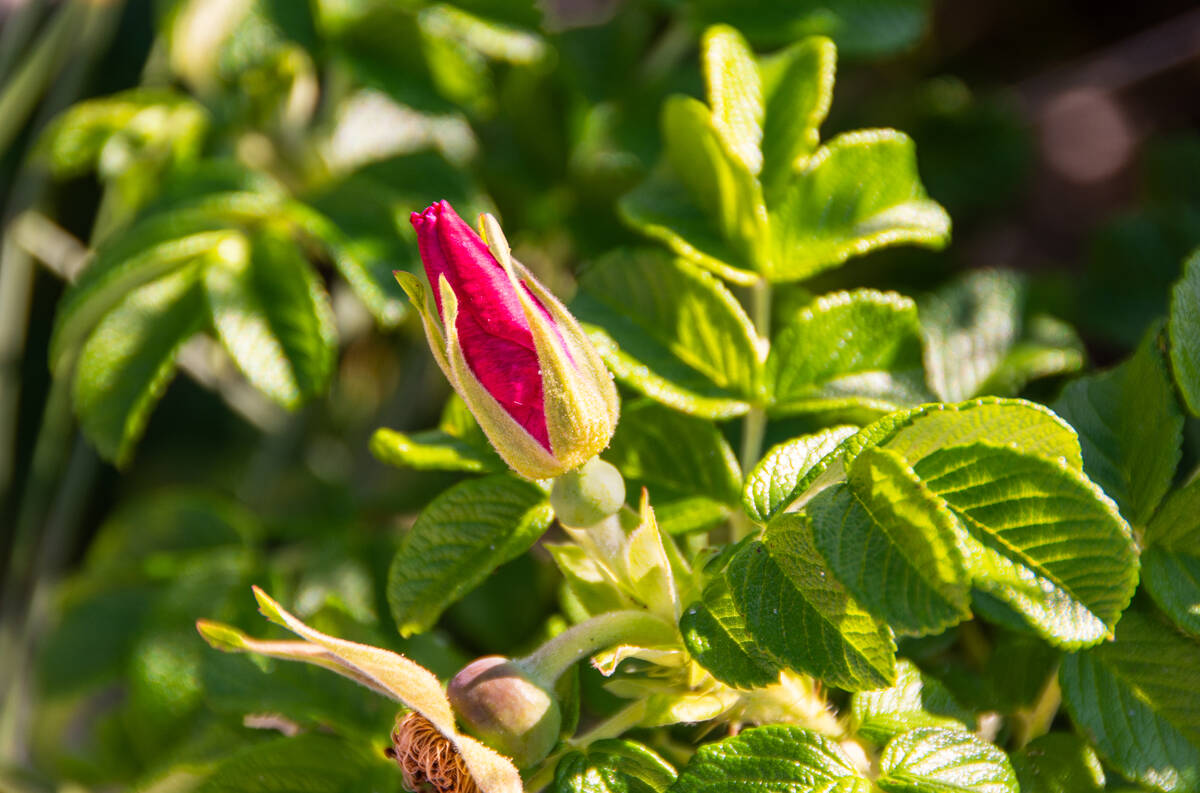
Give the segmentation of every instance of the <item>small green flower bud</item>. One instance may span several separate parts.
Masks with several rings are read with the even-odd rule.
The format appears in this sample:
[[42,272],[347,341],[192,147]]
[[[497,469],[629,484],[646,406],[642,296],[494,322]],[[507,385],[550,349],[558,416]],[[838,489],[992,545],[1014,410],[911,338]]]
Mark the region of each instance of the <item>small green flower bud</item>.
[[518,768],[527,768],[544,759],[558,742],[562,723],[560,707],[553,694],[532,680],[520,666],[504,656],[487,656],[475,660],[458,672],[448,686],[447,694],[463,728],[468,732],[495,750],[511,758]]
[[594,458],[577,469],[556,478],[550,496],[550,502],[560,521],[565,525],[576,527],[585,527],[595,525],[605,518],[619,511],[625,500],[625,484],[622,476],[614,466],[598,458]]

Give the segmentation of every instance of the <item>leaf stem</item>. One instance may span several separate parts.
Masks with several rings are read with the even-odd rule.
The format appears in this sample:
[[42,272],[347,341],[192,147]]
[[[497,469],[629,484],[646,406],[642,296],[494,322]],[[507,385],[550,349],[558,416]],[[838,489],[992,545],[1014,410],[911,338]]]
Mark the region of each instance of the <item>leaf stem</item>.
[[1057,672],[1048,677],[1048,679],[1037,699],[1029,708],[1021,710],[1017,715],[1014,726],[1014,747],[1020,749],[1034,739],[1048,732],[1061,706],[1062,698]]
[[578,661],[608,647],[618,644],[652,645],[677,642],[675,627],[661,618],[645,612],[633,610],[622,610],[600,614],[574,626],[552,638],[530,655],[516,661],[538,685],[551,687],[565,671]]

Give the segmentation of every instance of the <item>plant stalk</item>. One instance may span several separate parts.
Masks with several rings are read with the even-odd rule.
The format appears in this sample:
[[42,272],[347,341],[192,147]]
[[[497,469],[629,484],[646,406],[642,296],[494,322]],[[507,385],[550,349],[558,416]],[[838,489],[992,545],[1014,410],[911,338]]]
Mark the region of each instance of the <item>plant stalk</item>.
[[[765,408],[759,403],[751,405],[749,412],[744,416],[739,462],[744,476],[757,464],[761,455],[767,420]],[[751,288],[751,317],[756,332],[760,358],[770,336],[771,310],[772,295],[770,283],[764,278],[760,278]],[[738,513],[731,525],[731,540],[736,541],[747,535],[752,528],[749,522]]]
[[603,649],[618,644],[652,645],[676,642],[676,628],[661,618],[642,611],[623,610],[600,614],[574,626],[552,638],[530,655],[515,662],[536,682],[546,688],[552,687],[561,675],[575,663]]

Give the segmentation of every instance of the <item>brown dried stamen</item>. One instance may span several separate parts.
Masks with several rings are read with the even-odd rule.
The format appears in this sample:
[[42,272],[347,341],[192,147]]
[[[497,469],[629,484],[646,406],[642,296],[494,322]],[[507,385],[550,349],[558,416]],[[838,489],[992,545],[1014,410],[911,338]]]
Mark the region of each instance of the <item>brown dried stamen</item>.
[[387,752],[401,768],[405,787],[414,793],[479,793],[479,789],[454,745],[444,736],[424,717],[414,711],[398,721],[392,733],[393,747]]

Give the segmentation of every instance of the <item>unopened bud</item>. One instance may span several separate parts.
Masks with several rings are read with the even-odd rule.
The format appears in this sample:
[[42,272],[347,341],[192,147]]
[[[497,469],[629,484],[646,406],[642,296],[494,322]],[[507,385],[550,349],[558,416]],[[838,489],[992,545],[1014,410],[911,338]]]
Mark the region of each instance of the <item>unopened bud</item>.
[[495,750],[511,758],[518,768],[530,767],[547,756],[558,741],[561,727],[561,711],[553,694],[532,680],[516,663],[502,656],[486,656],[473,661],[461,670],[448,685],[447,694],[463,728]]
[[625,485],[622,475],[614,466],[598,458],[594,458],[578,469],[556,478],[550,496],[550,501],[557,517],[565,525],[575,527],[588,527],[619,511],[625,500]]

